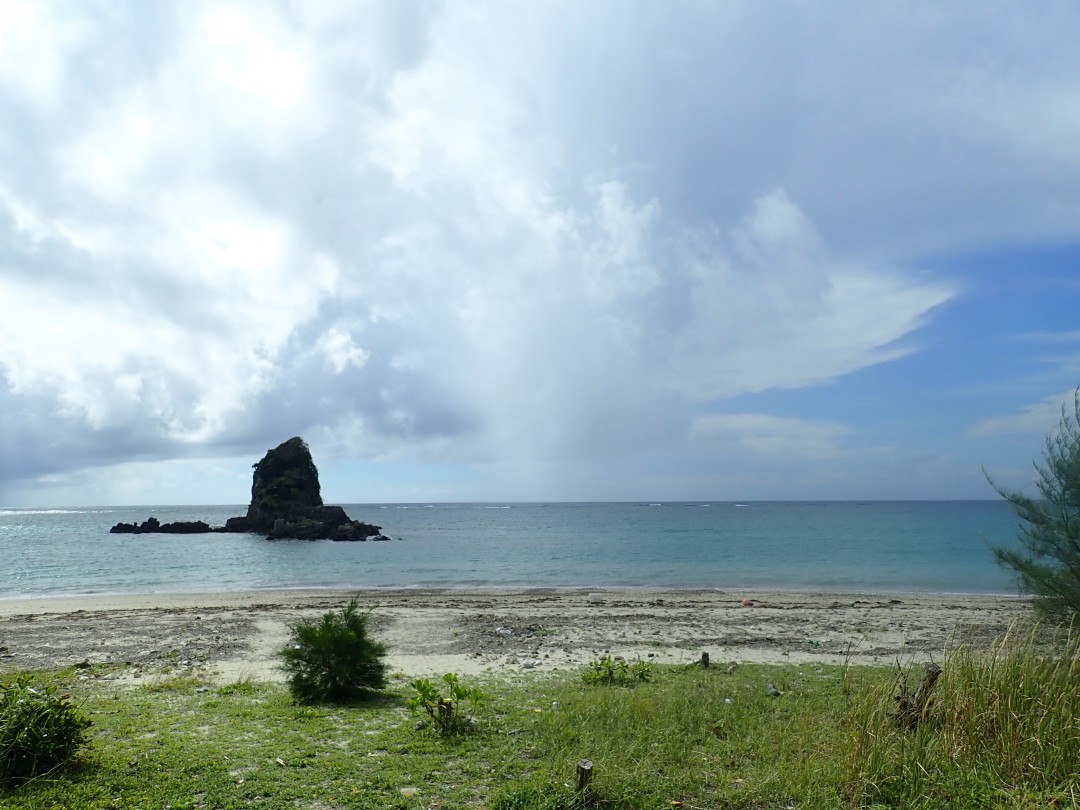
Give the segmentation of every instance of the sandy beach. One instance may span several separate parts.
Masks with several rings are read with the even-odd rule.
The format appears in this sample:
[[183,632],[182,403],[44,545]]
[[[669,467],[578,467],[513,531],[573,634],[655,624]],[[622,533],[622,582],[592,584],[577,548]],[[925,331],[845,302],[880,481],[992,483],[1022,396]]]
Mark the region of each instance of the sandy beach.
[[[360,602],[370,608],[373,633],[389,645],[391,670],[409,677],[455,672],[508,678],[525,673],[575,669],[604,654],[663,663],[690,663],[707,651],[713,662],[801,663],[806,662],[902,663],[942,658],[946,650],[962,642],[985,643],[1030,614],[1027,600],[1002,596],[772,592],[744,593],[709,591],[538,589],[515,590],[367,590]],[[90,677],[137,683],[167,672],[194,670],[225,683],[242,678],[280,679],[275,660],[294,623],[346,604],[352,592],[263,590],[227,593],[0,600],[0,672],[84,664]]]

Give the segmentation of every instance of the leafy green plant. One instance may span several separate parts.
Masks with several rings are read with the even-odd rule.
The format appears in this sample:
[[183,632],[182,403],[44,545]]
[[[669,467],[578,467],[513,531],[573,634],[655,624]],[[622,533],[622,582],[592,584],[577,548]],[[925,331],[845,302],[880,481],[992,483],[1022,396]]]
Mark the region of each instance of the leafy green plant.
[[35,684],[31,676],[23,672],[11,682],[0,684],[0,784],[18,783],[27,779],[52,772],[71,763],[86,742],[86,730],[90,724],[69,701],[68,694],[56,695],[56,686]]
[[653,674],[653,666],[647,662],[639,661],[629,664],[623,659],[613,659],[609,656],[603,656],[589,664],[582,674],[582,678],[586,683],[594,685],[608,685],[629,686],[650,681]]
[[427,679],[417,679],[409,684],[416,693],[408,702],[408,706],[415,712],[425,712],[438,730],[444,734],[454,734],[470,730],[475,722],[474,718],[462,711],[464,704],[468,703],[475,708],[482,706],[487,696],[478,688],[466,686],[460,682],[456,673],[445,673],[440,680],[447,685],[445,693],[434,683]]
[[293,628],[290,642],[280,653],[289,689],[295,701],[303,704],[326,703],[348,703],[366,698],[386,685],[386,666],[383,660],[387,646],[370,638],[367,627],[370,611],[360,612],[358,597],[354,597],[343,609],[325,613],[319,621],[303,620]]

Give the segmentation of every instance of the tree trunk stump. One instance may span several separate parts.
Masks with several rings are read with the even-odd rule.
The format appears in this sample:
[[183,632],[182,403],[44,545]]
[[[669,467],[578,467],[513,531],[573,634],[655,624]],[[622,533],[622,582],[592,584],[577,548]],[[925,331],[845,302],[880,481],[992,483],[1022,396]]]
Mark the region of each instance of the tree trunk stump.
[[910,695],[904,690],[896,697],[897,705],[897,722],[903,727],[914,729],[925,715],[930,704],[932,692],[942,672],[941,668],[935,663],[931,662],[926,666],[926,671],[920,684],[914,693]]

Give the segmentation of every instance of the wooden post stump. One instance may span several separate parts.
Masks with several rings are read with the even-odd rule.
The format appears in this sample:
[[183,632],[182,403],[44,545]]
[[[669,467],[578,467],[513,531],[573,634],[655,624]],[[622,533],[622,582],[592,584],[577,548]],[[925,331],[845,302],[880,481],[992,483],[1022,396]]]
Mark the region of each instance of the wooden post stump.
[[448,728],[452,725],[453,717],[453,701],[447,698],[443,698],[439,701],[437,710],[440,722],[444,728]]
[[710,658],[708,652],[702,652],[701,654],[700,665],[704,668],[709,668],[710,664]]
[[576,770],[575,785],[577,792],[582,793],[588,790],[592,776],[593,764],[591,760],[585,759],[581,759],[577,764]]

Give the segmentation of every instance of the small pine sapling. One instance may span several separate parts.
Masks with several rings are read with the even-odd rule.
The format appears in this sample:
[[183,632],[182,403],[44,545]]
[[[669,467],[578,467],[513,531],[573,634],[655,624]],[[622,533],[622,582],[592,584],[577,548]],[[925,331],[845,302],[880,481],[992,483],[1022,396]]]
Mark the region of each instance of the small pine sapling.
[[317,621],[303,620],[293,628],[290,643],[279,653],[293,699],[302,704],[355,702],[369,697],[386,686],[386,665],[383,660],[388,646],[369,637],[367,621],[371,611],[360,612],[358,597],[354,597],[343,609],[326,613]]

